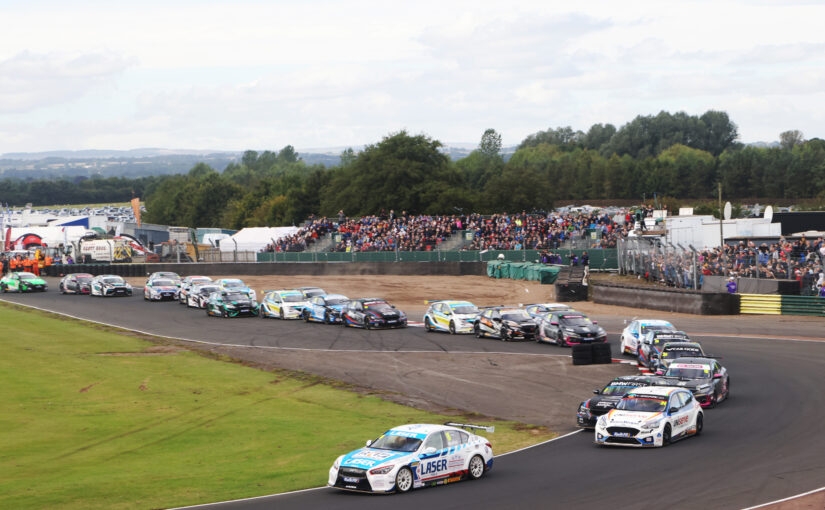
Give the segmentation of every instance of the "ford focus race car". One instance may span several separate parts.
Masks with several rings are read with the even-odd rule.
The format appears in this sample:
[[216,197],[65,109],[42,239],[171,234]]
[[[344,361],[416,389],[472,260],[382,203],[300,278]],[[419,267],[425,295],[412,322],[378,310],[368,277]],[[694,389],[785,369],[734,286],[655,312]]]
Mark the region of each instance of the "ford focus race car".
[[343,311],[349,301],[348,297],[336,294],[326,294],[324,295],[317,295],[308,299],[307,304],[302,313],[303,318],[307,322],[313,321],[322,322],[326,324],[341,324]]
[[242,316],[242,315],[255,316],[259,315],[259,306],[257,302],[250,298],[248,294],[240,291],[229,291],[224,290],[211,293],[207,301],[205,309],[208,316],[217,316],[227,318]]
[[649,331],[676,331],[676,329],[670,322],[662,320],[651,320],[647,319],[639,320],[634,319],[622,330],[620,348],[622,353],[637,354],[642,339],[647,335]]
[[465,301],[452,301],[444,300],[430,302],[427,310],[424,316],[424,326],[426,331],[445,331],[451,334],[462,333],[474,333],[474,325],[479,313],[478,308],[472,303]]
[[188,304],[187,299],[189,293],[192,287],[195,285],[207,283],[212,283],[212,278],[205,276],[186,276],[181,282],[179,296],[179,304]]
[[178,300],[178,295],[180,291],[180,288],[175,280],[158,278],[148,281],[144,286],[144,292],[143,294],[144,300],[154,301],[173,300]]
[[407,326],[407,318],[404,312],[397,309],[386,301],[382,299],[374,298],[362,298],[351,300],[347,304],[342,315],[343,323],[345,327],[361,327],[365,329],[378,328],[398,328]]
[[93,275],[86,273],[72,273],[64,276],[59,283],[59,291],[63,294],[89,294],[91,287],[91,280],[93,279]]
[[563,346],[599,342],[606,342],[607,337],[606,331],[595,322],[579,312],[569,311],[565,312],[554,312],[544,315],[539,324],[537,342],[550,342]]
[[296,290],[278,290],[265,292],[263,300],[261,304],[261,318],[300,319],[302,316],[303,311],[307,304],[302,293]]
[[122,277],[115,275],[100,275],[93,278],[90,285],[90,295],[103,297],[122,296],[131,296],[133,291],[132,286],[125,281]]
[[602,389],[593,391],[595,396],[583,402],[579,406],[577,414],[577,425],[582,428],[593,429],[599,417],[605,414],[615,407],[624,395],[637,388],[641,387],[662,385],[662,379],[655,376],[633,375],[616,377]]
[[662,347],[658,356],[652,359],[652,368],[658,374],[664,373],[672,362],[683,357],[703,357],[708,356],[703,350],[701,345],[697,342],[680,342],[668,342]]
[[252,300],[257,300],[256,292],[245,284],[242,280],[238,279],[220,279],[215,281],[215,285],[216,284],[222,287],[222,289],[229,291],[238,291],[247,293]]
[[526,311],[518,308],[492,307],[483,310],[474,326],[474,332],[477,338],[489,336],[503,340],[527,339],[531,340],[535,337],[537,325],[534,319],[528,315]]
[[449,423],[445,425],[417,424],[400,426],[387,431],[378,438],[367,442],[365,447],[341,456],[335,460],[329,472],[328,486],[345,490],[373,492],[406,492],[415,488],[445,484],[461,480],[462,478],[479,479],[493,466],[492,446],[486,438],[461,430],[457,426],[494,432],[494,428]]
[[206,303],[210,295],[215,292],[220,292],[223,288],[213,283],[193,285],[187,295],[187,306],[190,307],[202,309],[206,307]]
[[602,416],[597,420],[594,436],[595,443],[599,445],[607,445],[641,447],[658,447],[665,446],[678,439],[702,433],[703,424],[703,411],[691,392],[685,389],[669,387],[644,387],[633,390],[622,398],[613,410]]
[[21,292],[46,291],[48,287],[47,283],[38,276],[28,272],[12,272],[6,274],[0,281],[0,289],[3,292]]
[[642,339],[637,352],[637,362],[639,366],[647,367],[652,370],[655,370],[655,365],[661,351],[668,342],[690,341],[686,333],[679,331],[649,331]]
[[716,360],[708,358],[684,357],[671,363],[667,371],[662,378],[668,385],[689,389],[702,407],[714,407],[720,402],[729,398],[730,386],[730,381],[727,371]]

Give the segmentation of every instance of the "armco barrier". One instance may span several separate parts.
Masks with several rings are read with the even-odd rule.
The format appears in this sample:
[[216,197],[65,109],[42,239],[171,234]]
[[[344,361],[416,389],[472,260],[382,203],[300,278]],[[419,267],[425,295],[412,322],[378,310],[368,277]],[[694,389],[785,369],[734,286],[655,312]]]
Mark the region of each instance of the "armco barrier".
[[740,294],[740,313],[745,314],[768,314],[781,315],[782,296],[778,295],[746,294]]
[[739,313],[739,295],[723,293],[712,293],[689,290],[653,287],[643,287],[612,283],[591,282],[591,295],[594,302],[600,304],[605,304],[702,315],[730,315]]

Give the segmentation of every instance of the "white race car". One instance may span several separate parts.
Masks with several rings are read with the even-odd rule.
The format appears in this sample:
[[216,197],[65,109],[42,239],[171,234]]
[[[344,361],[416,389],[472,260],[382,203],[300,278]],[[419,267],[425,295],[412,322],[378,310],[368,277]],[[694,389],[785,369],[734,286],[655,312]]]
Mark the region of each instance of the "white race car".
[[597,445],[606,445],[640,447],[658,447],[665,446],[676,440],[701,433],[703,428],[703,412],[699,403],[686,388],[664,387],[644,387],[635,389],[624,396],[613,410],[600,417],[596,423],[594,441]]
[[448,423],[444,425],[420,424],[403,425],[387,431],[375,440],[366,441],[367,446],[336,458],[329,472],[328,485],[342,490],[373,492],[406,492],[415,488],[446,484],[466,478],[473,479],[481,478],[486,471],[492,468],[493,460],[492,446],[487,439],[458,428],[478,429],[493,432],[494,427]]
[[438,330],[448,332],[452,334],[461,333],[472,334],[474,331],[474,325],[479,313],[478,308],[472,303],[465,301],[457,301],[444,300],[430,302],[423,319],[425,330],[429,332]]
[[223,288],[213,283],[206,283],[204,284],[200,284],[192,285],[189,290],[186,297],[186,303],[188,307],[204,309],[208,300],[210,295],[214,292],[220,292]]
[[641,340],[649,331],[676,331],[676,329],[670,322],[662,320],[644,320],[634,319],[625,327],[621,334],[620,352],[637,355]]
[[147,282],[144,286],[144,300],[154,301],[171,300],[178,300],[180,289],[177,282],[171,279],[156,278]]
[[90,295],[103,297],[120,296],[131,296],[133,291],[132,286],[121,277],[117,275],[100,275],[94,277],[90,283]]
[[278,290],[265,292],[263,300],[261,303],[260,318],[298,319],[302,318],[304,308],[308,305],[302,292],[295,290]]

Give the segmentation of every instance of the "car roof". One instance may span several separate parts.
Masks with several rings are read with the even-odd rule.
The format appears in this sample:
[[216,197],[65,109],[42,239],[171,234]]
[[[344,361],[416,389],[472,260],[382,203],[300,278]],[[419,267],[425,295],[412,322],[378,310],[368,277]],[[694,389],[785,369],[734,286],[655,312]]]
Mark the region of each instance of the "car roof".
[[464,305],[468,305],[475,306],[474,304],[468,301],[464,300],[440,300],[438,301],[434,301],[429,303],[430,305],[441,304],[445,304],[449,306]]
[[332,299],[349,299],[348,297],[340,294],[328,294],[326,295],[320,296],[316,296],[314,297],[319,297],[325,299],[325,300]]
[[382,298],[356,298],[358,299],[354,299],[351,301],[368,302],[387,302],[387,300]]
[[122,278],[121,276],[112,274],[101,274],[103,275],[98,275],[98,278],[104,278],[113,277]]
[[637,319],[637,322],[644,326],[649,325],[653,325],[672,326],[672,324],[668,321],[656,319]]
[[322,288],[315,286],[308,286],[304,287],[298,287],[294,290],[304,291],[302,290],[323,290]]
[[455,427],[435,424],[409,424],[395,427],[389,430],[395,431],[406,432],[420,434],[428,434],[439,431],[448,430],[462,430]]
[[227,278],[223,278],[225,279],[220,279],[216,281],[219,283],[238,282],[244,283],[241,279]]
[[69,276],[78,277],[85,277],[94,276],[88,273],[69,273],[71,274],[67,274],[66,277],[71,277]]
[[681,388],[666,386],[646,386],[644,387],[637,388],[627,393],[626,396],[631,396],[637,394],[650,395],[664,397],[670,396],[674,392],[685,388]]

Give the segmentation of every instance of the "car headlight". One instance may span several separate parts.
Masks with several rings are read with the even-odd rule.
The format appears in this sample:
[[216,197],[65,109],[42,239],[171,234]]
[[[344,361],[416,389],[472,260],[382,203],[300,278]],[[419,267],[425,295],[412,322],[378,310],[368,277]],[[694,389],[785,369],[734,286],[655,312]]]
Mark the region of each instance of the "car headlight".
[[648,431],[653,430],[657,428],[661,425],[662,421],[662,417],[657,419],[651,420],[644,423],[641,427],[642,430],[646,430]]
[[389,473],[395,467],[392,465],[388,465],[390,466],[386,466],[370,470],[370,474],[377,475],[383,475]]
[[605,417],[604,415],[600,417],[597,423],[600,427],[606,427],[607,422],[606,415]]
[[710,384],[707,384],[697,387],[697,391],[702,392],[706,392],[712,389],[712,385]]
[[335,460],[333,464],[333,468],[337,470],[340,466],[340,462],[343,460],[344,456],[340,456]]
[[516,328],[518,325],[516,322],[507,320],[502,322],[504,323],[503,324],[507,325],[507,326]]

